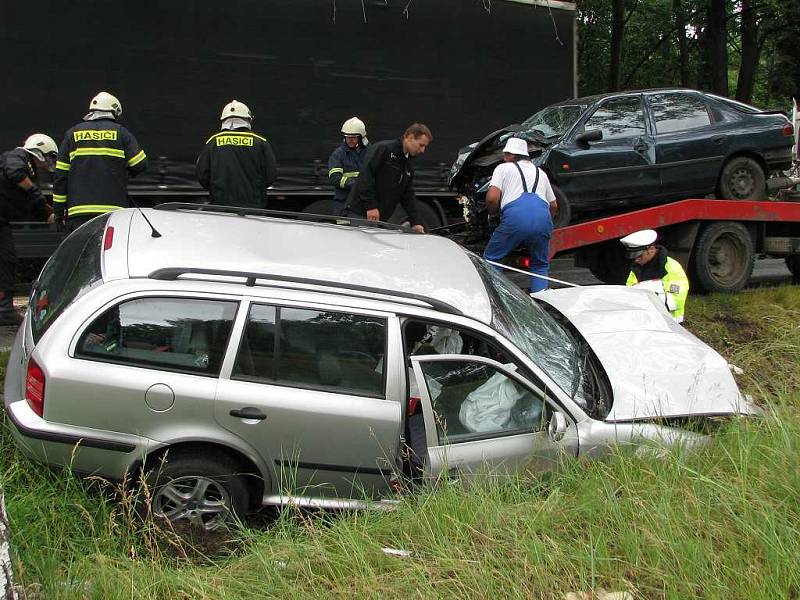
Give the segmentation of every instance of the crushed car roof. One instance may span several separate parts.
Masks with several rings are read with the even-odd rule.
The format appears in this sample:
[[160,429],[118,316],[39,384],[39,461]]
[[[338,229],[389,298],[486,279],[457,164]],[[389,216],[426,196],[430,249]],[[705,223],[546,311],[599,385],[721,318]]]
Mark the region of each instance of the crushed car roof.
[[185,211],[142,210],[162,237],[151,237],[151,229],[135,209],[114,212],[114,221],[130,220],[128,247],[128,271],[130,277],[146,277],[160,269],[199,269],[270,274],[283,278],[293,277],[375,288],[392,292],[417,294],[447,303],[464,314],[485,323],[491,322],[491,307],[484,283],[464,250],[455,243],[440,236],[412,234],[401,231],[284,219],[272,217]]

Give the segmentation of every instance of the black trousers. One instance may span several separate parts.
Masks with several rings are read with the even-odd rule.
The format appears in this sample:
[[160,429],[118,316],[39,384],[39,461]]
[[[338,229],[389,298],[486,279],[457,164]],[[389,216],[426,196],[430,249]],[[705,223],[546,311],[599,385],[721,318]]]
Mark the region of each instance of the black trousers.
[[0,293],[12,297],[16,278],[17,255],[13,239],[11,226],[8,223],[0,224]]
[[68,233],[73,231],[79,227],[93,218],[97,216],[97,214],[88,214],[68,218],[66,222],[66,230]]

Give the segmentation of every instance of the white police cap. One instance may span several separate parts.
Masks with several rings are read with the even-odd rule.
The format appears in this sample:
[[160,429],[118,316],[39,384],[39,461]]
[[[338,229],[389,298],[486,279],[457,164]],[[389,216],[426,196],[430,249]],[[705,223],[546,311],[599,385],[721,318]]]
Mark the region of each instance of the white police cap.
[[626,248],[628,258],[633,258],[639,255],[650,246],[654,244],[657,238],[657,231],[650,229],[646,229],[635,232],[624,237],[620,241]]

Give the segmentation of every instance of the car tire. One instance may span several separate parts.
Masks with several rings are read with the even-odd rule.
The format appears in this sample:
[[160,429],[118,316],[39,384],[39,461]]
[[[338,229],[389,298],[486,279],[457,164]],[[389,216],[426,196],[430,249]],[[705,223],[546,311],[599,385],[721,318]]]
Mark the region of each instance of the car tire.
[[754,244],[749,230],[738,222],[719,222],[711,224],[701,231],[695,243],[690,264],[690,275],[693,287],[699,291],[710,292],[731,292],[741,290],[747,283],[753,270],[754,258]]
[[238,463],[222,456],[212,458],[186,452],[168,452],[164,459],[157,462],[152,470],[145,475],[147,490],[142,496],[139,508],[140,512],[168,520],[175,524],[186,524],[192,529],[210,531],[228,528],[235,524],[238,519],[246,514],[250,500],[249,490]]
[[[431,206],[424,202],[417,200],[418,210],[426,232],[430,231],[443,225],[435,210]],[[402,205],[398,205],[396,209],[388,221],[388,223],[410,226],[410,222],[407,214]]]
[[556,197],[556,201],[558,209],[557,214],[553,221],[553,225],[554,229],[560,228],[569,225],[572,215],[571,206],[565,193],[559,188],[555,186],[551,186]]
[[755,159],[744,156],[739,156],[731,159],[725,164],[720,175],[719,188],[721,198],[736,200],[762,200],[767,197],[766,180],[765,174],[761,166]]
[[624,248],[620,242],[613,240],[599,245],[597,249],[587,257],[588,266],[590,271],[594,277],[607,284],[618,285],[625,284],[630,271],[631,262],[626,256]]
[[302,212],[307,214],[326,215],[341,215],[342,204],[331,199],[322,199],[314,202],[305,207]]
[[800,255],[790,255],[785,258],[785,262],[787,267],[791,273],[793,283],[800,284]]

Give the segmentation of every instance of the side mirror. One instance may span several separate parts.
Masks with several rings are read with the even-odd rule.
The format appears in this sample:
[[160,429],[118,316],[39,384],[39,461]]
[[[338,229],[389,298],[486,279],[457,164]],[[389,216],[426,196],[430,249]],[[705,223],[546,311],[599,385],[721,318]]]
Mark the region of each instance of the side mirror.
[[588,147],[590,142],[595,142],[603,140],[603,132],[599,129],[594,130],[589,130],[577,135],[575,138],[575,142],[580,145]]
[[566,432],[568,424],[564,414],[556,410],[553,414],[548,425],[548,434],[554,442],[558,442],[562,440]]

